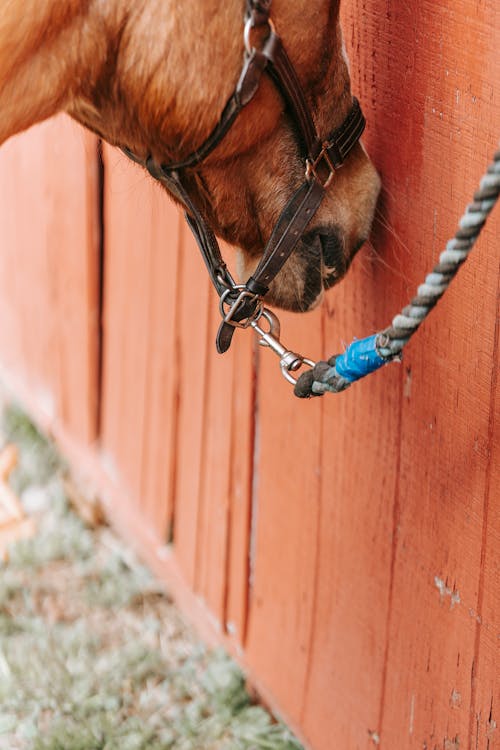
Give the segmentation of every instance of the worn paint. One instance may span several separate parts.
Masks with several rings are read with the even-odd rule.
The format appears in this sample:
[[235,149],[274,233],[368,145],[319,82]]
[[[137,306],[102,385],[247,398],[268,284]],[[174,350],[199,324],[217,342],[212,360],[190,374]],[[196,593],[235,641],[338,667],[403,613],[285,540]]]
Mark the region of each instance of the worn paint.
[[462,697],[460,692],[455,689],[453,689],[450,698],[450,704],[452,708],[460,708],[462,704]]
[[455,605],[460,603],[460,596],[459,591],[453,588],[448,587],[445,582],[437,576],[435,576],[434,581],[435,585],[439,592],[441,601],[444,601],[445,597],[450,597],[450,609],[452,609]]

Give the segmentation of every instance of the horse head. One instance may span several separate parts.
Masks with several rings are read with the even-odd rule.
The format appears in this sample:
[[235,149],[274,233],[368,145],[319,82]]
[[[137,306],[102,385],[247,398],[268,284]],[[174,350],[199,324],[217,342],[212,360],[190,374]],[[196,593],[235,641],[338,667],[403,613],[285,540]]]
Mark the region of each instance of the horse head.
[[[243,0],[183,0],[182,4],[171,0],[69,0],[65,3],[11,0],[0,21],[0,141],[61,109],[114,145],[125,146],[144,159],[150,155],[159,163],[178,160],[197,149],[211,133],[237,81],[243,60]],[[189,171],[187,178],[190,197],[220,237],[238,248],[239,273],[244,280],[253,272],[284,205],[304,179],[304,164],[299,151],[295,130],[282,97],[265,74],[257,92],[216,149],[197,167]],[[369,234],[380,181],[362,145],[358,143],[330,184],[322,204],[281,271],[273,281],[266,299],[279,307],[300,311],[310,309],[321,299],[323,291],[341,279],[358,249]],[[271,16],[301,82],[318,134],[325,138],[343,122],[352,104],[349,74],[339,22],[339,0],[274,0]]]

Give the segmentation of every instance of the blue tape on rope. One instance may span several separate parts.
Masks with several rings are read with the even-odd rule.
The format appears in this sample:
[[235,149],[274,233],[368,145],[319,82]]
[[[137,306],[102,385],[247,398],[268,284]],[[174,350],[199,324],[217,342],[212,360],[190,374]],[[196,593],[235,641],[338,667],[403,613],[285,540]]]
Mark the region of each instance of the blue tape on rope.
[[353,382],[375,371],[387,363],[388,360],[381,357],[376,350],[376,341],[378,333],[372,336],[361,340],[355,340],[349,345],[344,353],[336,357],[335,366],[337,373],[349,382]]

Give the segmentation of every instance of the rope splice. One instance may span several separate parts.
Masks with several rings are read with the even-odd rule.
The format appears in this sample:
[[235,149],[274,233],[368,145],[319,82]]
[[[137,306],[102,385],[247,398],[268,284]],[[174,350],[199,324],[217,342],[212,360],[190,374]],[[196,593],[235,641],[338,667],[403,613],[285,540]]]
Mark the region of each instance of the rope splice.
[[382,331],[362,340],[356,340],[347,347],[344,353],[332,356],[328,361],[320,361],[311,369],[306,371],[298,378],[294,388],[295,395],[300,398],[308,398],[322,395],[327,392],[336,393],[343,391],[356,381],[377,370],[391,361],[400,361],[404,347],[445,292],[461,266],[467,258],[500,194],[500,150],[498,150],[480,183],[480,187],[460,220],[456,234],[447,244],[439,259],[438,263],[417,290],[417,295],[393,320],[391,325]]

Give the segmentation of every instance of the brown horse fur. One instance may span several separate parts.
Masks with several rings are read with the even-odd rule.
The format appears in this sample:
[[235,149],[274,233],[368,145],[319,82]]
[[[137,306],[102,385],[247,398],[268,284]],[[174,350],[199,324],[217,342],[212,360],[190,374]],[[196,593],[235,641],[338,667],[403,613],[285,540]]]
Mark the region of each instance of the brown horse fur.
[[[0,141],[62,110],[113,144],[126,145],[142,157],[150,153],[160,161],[179,159],[200,145],[214,127],[238,78],[243,56],[243,0],[16,0],[4,0],[0,20]],[[239,268],[243,278],[251,272],[283,206],[303,178],[303,169],[293,132],[282,99],[266,76],[258,92],[219,147],[190,178],[192,194],[222,238],[241,248]],[[380,182],[362,146],[358,144],[332,183],[308,235],[313,239],[315,231],[337,237],[337,250],[325,259],[312,239],[302,241],[270,289],[269,298],[276,305],[303,311],[321,299],[322,290],[341,278],[358,247],[368,235]],[[339,23],[339,0],[274,0],[271,16],[302,81],[320,135],[325,137],[342,122],[351,105],[350,83]]]

